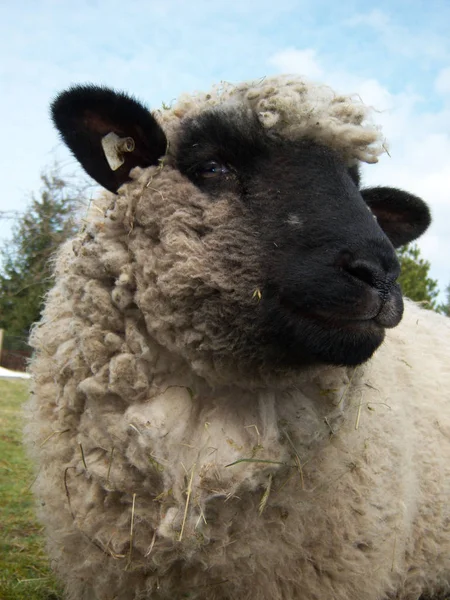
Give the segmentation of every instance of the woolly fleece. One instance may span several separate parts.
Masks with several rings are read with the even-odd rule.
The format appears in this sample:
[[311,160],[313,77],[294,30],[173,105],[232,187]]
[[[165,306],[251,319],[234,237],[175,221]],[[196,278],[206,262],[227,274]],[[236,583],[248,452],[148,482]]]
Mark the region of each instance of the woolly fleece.
[[[450,321],[407,302],[404,319],[365,366],[355,368],[321,367],[286,376],[246,372],[237,365],[216,365],[210,357],[227,342],[217,337],[213,319],[219,303],[252,305],[258,281],[251,268],[240,274],[238,287],[224,268],[222,254],[252,253],[252,242],[225,201],[212,202],[170,166],[170,160],[163,168],[135,169],[117,196],[106,196],[92,206],[83,231],[63,247],[56,261],[56,285],[49,294],[43,317],[31,336],[36,353],[32,364],[33,392],[28,408],[27,443],[39,466],[35,487],[53,566],[64,582],[69,600],[191,599],[196,600],[374,600],[382,598],[413,599],[449,590],[450,522]],[[368,138],[353,118],[339,122],[353,141],[348,143],[329,126],[329,144],[345,144],[354,157],[368,160],[378,152],[356,141]],[[205,97],[195,102],[185,100],[159,117],[176,145],[177,119],[213,100]],[[301,121],[282,116],[265,121],[289,137]],[[238,87],[226,93],[253,103],[251,88]],[[277,92],[261,92],[274,83],[264,80],[257,88],[261,96],[276,101]],[[211,232],[201,240],[193,231],[204,226]],[[370,129],[373,143],[379,135]]]
[[153,113],[162,126],[169,140],[169,151],[171,145],[176,144],[180,121],[187,118],[193,118],[205,110],[213,108],[241,107],[256,114],[262,124],[268,131],[285,139],[310,138],[337,150],[351,163],[359,160],[370,163],[376,163],[379,155],[387,150],[380,131],[370,120],[372,110],[361,102],[358,96],[337,95],[331,88],[291,76],[277,76],[234,85],[225,81],[214,87],[207,93],[198,93],[193,95],[183,94],[174,105]]

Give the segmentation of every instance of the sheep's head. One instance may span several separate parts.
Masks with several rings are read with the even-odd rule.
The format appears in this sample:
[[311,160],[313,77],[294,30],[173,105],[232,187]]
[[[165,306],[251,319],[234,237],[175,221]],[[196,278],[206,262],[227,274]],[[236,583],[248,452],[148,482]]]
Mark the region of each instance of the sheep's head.
[[[288,127],[289,111],[281,115],[283,128],[267,126],[268,117],[256,112],[247,97],[231,94],[223,101],[182,114],[174,109],[157,118],[136,100],[110,90],[88,86],[74,88],[58,97],[53,106],[53,118],[65,141],[87,172],[105,188],[117,194],[115,205],[127,204],[127,245],[134,278],[133,302],[138,306],[150,335],[162,345],[186,359],[199,372],[227,373],[229,369],[254,372],[262,369],[273,372],[319,363],[354,366],[367,360],[383,341],[385,329],[398,325],[403,309],[401,292],[396,280],[400,271],[394,248],[414,240],[426,230],[430,221],[429,211],[421,199],[395,188],[360,189],[358,160],[369,152],[379,133],[363,128],[360,109],[351,123],[349,104],[338,123],[321,123],[320,131],[303,126],[297,114],[297,129]],[[306,118],[318,119],[310,110]]]

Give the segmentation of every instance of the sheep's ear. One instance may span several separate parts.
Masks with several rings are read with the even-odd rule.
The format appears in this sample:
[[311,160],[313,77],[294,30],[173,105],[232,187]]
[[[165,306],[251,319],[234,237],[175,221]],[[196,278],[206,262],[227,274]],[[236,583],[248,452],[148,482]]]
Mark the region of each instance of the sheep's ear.
[[116,92],[107,88],[88,85],[74,87],[62,93],[56,98],[51,107],[52,118],[64,141],[89,175],[105,188],[114,192],[129,179],[129,171],[136,166],[146,167],[157,164],[159,158],[166,153],[167,142],[165,134],[151,113],[139,102],[123,93]]
[[423,200],[409,193],[395,188],[385,187],[378,187],[361,190],[361,194],[375,216],[380,226],[396,248],[409,243],[423,234],[431,223],[431,218],[429,208]]

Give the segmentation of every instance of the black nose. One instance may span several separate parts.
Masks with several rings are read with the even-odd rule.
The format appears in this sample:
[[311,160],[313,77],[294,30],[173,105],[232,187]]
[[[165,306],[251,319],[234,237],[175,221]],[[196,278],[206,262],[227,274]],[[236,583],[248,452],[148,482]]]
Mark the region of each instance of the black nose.
[[363,282],[373,288],[383,297],[387,296],[399,275],[400,271],[399,264],[394,252],[390,248],[385,250],[384,248],[377,252],[369,255],[368,253],[353,253],[347,250],[340,252],[335,264],[339,268],[345,271],[354,278]]

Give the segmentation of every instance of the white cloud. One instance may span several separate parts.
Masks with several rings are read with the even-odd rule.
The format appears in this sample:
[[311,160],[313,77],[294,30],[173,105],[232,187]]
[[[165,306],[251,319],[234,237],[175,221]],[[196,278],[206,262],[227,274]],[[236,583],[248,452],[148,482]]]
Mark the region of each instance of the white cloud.
[[450,66],[441,70],[438,75],[435,82],[435,88],[438,93],[443,96],[450,102]]
[[434,31],[430,31],[424,24],[413,31],[410,27],[405,26],[393,21],[390,15],[378,9],[373,9],[372,11],[355,15],[349,18],[345,21],[345,25],[349,27],[358,28],[365,26],[376,32],[379,36],[384,45],[393,55],[406,57],[411,59],[415,57],[421,59],[425,58],[434,60],[444,58],[449,56],[449,51],[448,38],[438,34]]
[[268,63],[282,73],[291,74],[300,74],[304,76],[308,79],[315,80],[322,78],[323,74],[323,70],[316,57],[316,50],[309,48],[302,50],[293,48],[289,48],[275,54],[269,59]]

